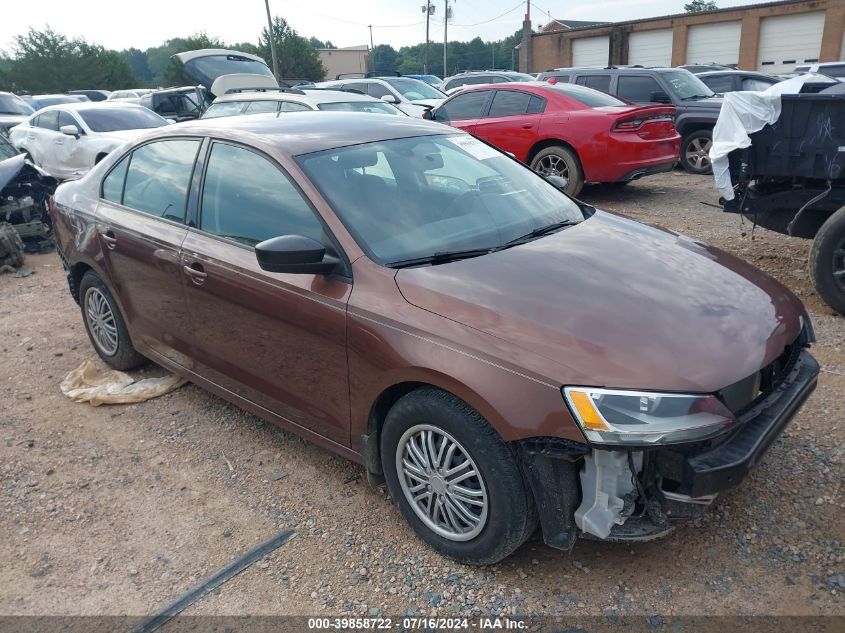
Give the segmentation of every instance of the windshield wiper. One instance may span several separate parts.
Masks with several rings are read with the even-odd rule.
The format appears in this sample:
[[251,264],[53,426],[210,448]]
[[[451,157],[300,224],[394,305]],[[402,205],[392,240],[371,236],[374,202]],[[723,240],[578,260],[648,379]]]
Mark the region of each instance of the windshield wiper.
[[681,99],[682,101],[693,100],[708,98],[715,95],[709,95],[703,94],[705,95],[692,95],[685,97]]
[[580,223],[582,220],[564,220],[547,225],[533,230],[525,235],[518,237],[506,242],[504,246],[512,246],[524,243],[545,235],[547,235],[563,228],[569,227]]
[[427,264],[438,264],[481,256],[491,253],[502,247],[489,247],[487,248],[471,249],[441,252],[437,252],[431,255],[415,258],[400,260],[388,263],[387,266],[393,268],[403,268]]

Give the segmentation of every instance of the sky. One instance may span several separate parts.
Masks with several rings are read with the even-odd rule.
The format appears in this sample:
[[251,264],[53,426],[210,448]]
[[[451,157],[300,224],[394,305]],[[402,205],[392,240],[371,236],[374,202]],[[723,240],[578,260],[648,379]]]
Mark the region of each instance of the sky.
[[[204,31],[229,43],[257,40],[266,19],[264,0],[145,0],[137,1],[115,0],[38,0],[36,10],[26,10],[19,3],[16,10],[5,12],[0,24],[0,49],[12,54],[14,37],[26,33],[29,28],[42,29],[47,25],[69,37],[79,37],[112,49],[134,48],[144,49],[159,45],[166,39]],[[425,41],[424,0],[270,0],[271,13],[285,18],[301,35],[330,41],[338,47],[370,44],[370,23],[374,45],[389,44],[396,48]],[[558,19],[620,21],[683,12],[684,0],[543,0],[538,4],[531,1],[532,21],[535,29],[549,21],[547,16]],[[484,40],[502,39],[521,28],[526,2],[514,0],[450,0],[454,14],[449,25],[449,40],[469,40],[478,35]],[[432,40],[442,41],[444,0],[432,0],[435,10],[430,27]],[[751,3],[755,0],[716,0],[720,8]]]

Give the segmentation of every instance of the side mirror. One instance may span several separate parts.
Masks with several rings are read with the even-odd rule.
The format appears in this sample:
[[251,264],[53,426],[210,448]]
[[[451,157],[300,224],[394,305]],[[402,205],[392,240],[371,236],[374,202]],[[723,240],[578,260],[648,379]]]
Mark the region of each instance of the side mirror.
[[78,126],[71,124],[61,126],[59,130],[62,134],[75,137],[78,140],[81,134],[81,131]]
[[381,97],[381,101],[391,104],[397,104],[399,103],[399,99],[393,95],[389,94]]
[[313,239],[300,235],[285,235],[265,240],[255,246],[256,257],[260,267],[269,272],[296,274],[328,274],[335,271],[338,267],[340,262],[337,258],[326,254],[325,246]]
[[423,111],[422,116],[422,118],[428,120],[435,120],[436,116],[434,110],[431,108],[427,108]]
[[656,91],[651,93],[650,97],[650,101],[655,103],[670,104],[672,103],[671,99],[668,94],[662,91]]

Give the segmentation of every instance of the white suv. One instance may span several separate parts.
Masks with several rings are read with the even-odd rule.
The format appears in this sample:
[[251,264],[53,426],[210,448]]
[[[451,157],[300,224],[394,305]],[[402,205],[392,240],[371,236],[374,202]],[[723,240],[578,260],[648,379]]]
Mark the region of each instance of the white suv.
[[316,83],[316,87],[349,90],[354,90],[392,104],[410,116],[421,118],[424,112],[440,105],[446,98],[446,94],[423,81],[408,77],[354,77],[345,78],[342,74],[335,80]]
[[392,105],[381,100],[354,92],[303,87],[298,88],[263,88],[232,90],[219,97],[211,104],[203,115],[203,119],[247,114],[270,113],[315,110],[363,112],[386,114],[403,115],[404,113]]

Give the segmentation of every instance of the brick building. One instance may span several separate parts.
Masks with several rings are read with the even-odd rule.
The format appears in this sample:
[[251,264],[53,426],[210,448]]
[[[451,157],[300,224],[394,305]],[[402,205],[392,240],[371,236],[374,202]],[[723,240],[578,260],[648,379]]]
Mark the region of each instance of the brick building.
[[676,66],[684,64],[713,62],[734,65],[740,68],[774,73],[791,71],[796,64],[845,59],[845,0],[821,0],[799,1],[789,0],[722,9],[582,27],[549,30],[531,35],[530,47],[531,63],[527,63],[525,46],[520,47],[519,70],[537,72],[556,67],[589,66],[616,64],[641,64],[645,66]]

